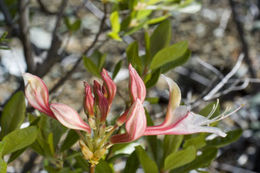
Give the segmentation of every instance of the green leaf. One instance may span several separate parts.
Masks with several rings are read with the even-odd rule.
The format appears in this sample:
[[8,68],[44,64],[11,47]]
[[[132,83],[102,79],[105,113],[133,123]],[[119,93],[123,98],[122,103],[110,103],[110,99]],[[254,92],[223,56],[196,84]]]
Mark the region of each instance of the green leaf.
[[188,49],[182,56],[166,64],[161,67],[161,72],[164,73],[165,73],[170,70],[175,68],[176,67],[181,65],[187,62],[190,57],[191,53],[190,49],[189,51]]
[[110,17],[110,21],[112,30],[108,35],[112,38],[116,40],[121,41],[121,39],[119,35],[118,34],[120,30],[120,26],[119,13],[118,11],[115,11],[111,13]]
[[133,151],[129,157],[128,157],[124,171],[124,173],[132,173],[136,172],[139,166],[139,163],[137,155],[135,151],[134,152]]
[[70,25],[70,28],[69,28],[71,32],[74,32],[80,29],[81,24],[81,20],[79,19],[77,19],[74,23]]
[[151,53],[152,57],[159,51],[164,48],[168,46],[169,46],[171,39],[171,25],[170,20],[166,20],[163,22],[156,28],[151,36],[150,41],[151,49]]
[[235,130],[227,132],[227,136],[223,138],[224,137],[217,137],[212,140],[208,141],[207,142],[207,147],[214,147],[219,148],[227,145],[239,139],[242,134],[243,130],[242,129],[239,129]]
[[192,161],[196,158],[196,150],[194,146],[191,146],[187,148],[170,154],[170,155],[166,157],[164,165],[164,169],[166,170],[170,170],[176,168],[177,168],[191,162]]
[[173,61],[177,61],[180,58],[187,52],[188,48],[188,43],[185,41],[181,41],[183,42],[179,42],[168,47],[162,49],[154,56],[150,67],[151,69],[155,69],[160,67],[164,65]]
[[23,149],[18,150],[12,153],[8,160],[8,164],[9,163],[13,161],[23,153],[26,149],[27,148],[23,148]]
[[99,161],[99,162],[95,169],[95,172],[98,173],[113,173],[114,172],[112,168],[107,162],[102,159],[100,160]]
[[85,171],[89,171],[89,163],[80,155],[81,156],[76,156],[75,158],[76,162],[76,166],[81,168]]
[[48,138],[48,142],[47,140],[52,156],[56,155],[55,154],[55,151],[53,141],[53,133],[49,133]]
[[[157,147],[158,149],[157,144],[158,146],[157,137],[156,135],[152,136],[146,136],[147,140],[149,145],[148,145],[150,150],[153,155],[154,159],[157,160],[158,156],[158,152]],[[154,125],[152,120],[148,112],[147,111],[146,109],[145,112],[147,121],[147,125],[149,126],[153,126]]]
[[203,134],[199,134],[199,135],[186,140],[185,141],[184,145],[183,143],[183,148],[186,148],[190,146],[193,146],[197,149],[199,149],[205,146],[206,144],[205,137],[206,137],[205,133],[201,133]]
[[6,144],[2,141],[0,141],[0,158],[2,158],[3,154],[4,144]]
[[24,120],[25,116],[26,107],[25,104],[25,100],[24,95],[22,91],[18,91],[20,92],[15,93],[5,106],[2,113],[1,120],[1,132],[0,139],[12,131],[20,127],[20,126]]
[[193,161],[192,162],[185,165],[179,168],[177,168],[171,171],[171,173],[185,173],[198,168],[202,168],[208,166],[215,157],[216,157],[217,153],[217,149],[215,148],[210,148],[203,150],[201,155],[200,155]]
[[102,54],[99,59],[98,64],[98,69],[100,73],[105,65],[105,63],[107,55],[106,54]]
[[152,59],[151,53],[150,46],[151,48],[150,41],[150,37],[148,32],[145,32],[144,39],[145,37],[145,54],[146,52],[145,57],[145,65],[149,65],[151,62],[151,57]]
[[[199,114],[204,116],[207,117],[210,113],[212,111],[213,107],[217,102],[216,101],[211,103],[210,103],[203,108],[199,113]],[[217,107],[215,112],[213,113],[212,118],[213,118],[218,115],[220,114],[220,107],[218,104],[218,107]]]
[[165,135],[163,143],[164,153],[164,158],[165,158],[170,154],[176,152],[179,148],[183,140],[183,135]]
[[144,149],[140,146],[136,146],[135,149],[136,153],[141,164],[143,168],[145,173],[158,173],[158,168],[154,160],[151,159],[147,154]]
[[147,89],[153,87],[157,82],[159,78],[161,73],[161,69],[159,67],[157,70],[153,71],[150,78],[145,84]]
[[77,133],[76,134],[75,130],[71,130],[73,129],[69,130],[69,131],[66,137],[61,146],[61,147],[60,151],[62,152],[68,149],[78,141],[79,137]]
[[6,136],[3,139],[4,145],[2,154],[5,155],[16,151],[26,147],[30,145],[36,140],[37,134],[37,128],[33,126],[22,129],[19,129],[14,131],[10,133]]
[[0,156],[0,173],[6,173],[7,171],[7,164]]
[[84,56],[83,55],[84,64],[86,69],[92,74],[100,78],[101,78],[99,71],[99,70],[96,64],[94,64],[94,63],[91,59]]
[[121,68],[122,64],[122,60],[121,60],[119,61],[118,61],[114,68],[112,78],[113,79],[116,77]]
[[140,74],[142,71],[142,62],[138,54],[139,49],[138,48],[138,43],[139,42],[135,41],[131,43],[128,47],[126,51],[128,64],[132,64],[132,65]]
[[120,31],[120,25],[119,16],[119,12],[117,11],[115,11],[111,13],[110,18],[111,25],[112,29],[112,31],[116,33]]

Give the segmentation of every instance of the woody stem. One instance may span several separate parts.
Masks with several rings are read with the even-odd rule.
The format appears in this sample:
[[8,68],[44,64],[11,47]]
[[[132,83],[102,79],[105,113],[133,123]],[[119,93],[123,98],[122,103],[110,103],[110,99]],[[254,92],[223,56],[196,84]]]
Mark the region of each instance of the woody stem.
[[95,173],[95,164],[90,164],[90,173]]

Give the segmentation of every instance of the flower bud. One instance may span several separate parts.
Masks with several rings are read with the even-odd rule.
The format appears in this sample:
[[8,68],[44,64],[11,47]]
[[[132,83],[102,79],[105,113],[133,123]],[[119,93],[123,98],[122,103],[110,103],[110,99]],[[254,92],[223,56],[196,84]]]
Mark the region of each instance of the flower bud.
[[81,151],[83,155],[86,160],[91,160],[93,157],[94,156],[92,151],[90,151],[90,149],[86,146],[82,140],[81,141],[80,139],[79,144],[81,148]]
[[90,116],[89,117],[95,116],[94,115],[94,98],[92,94],[90,84],[89,86],[87,82],[84,82],[85,88],[85,92],[84,105],[84,109],[86,114]]
[[101,74],[103,81],[104,79],[104,84],[102,85],[104,85],[106,90],[105,91],[107,92],[103,92],[106,97],[106,93],[107,94],[108,104],[111,105],[116,93],[116,89],[117,89],[115,84],[111,78],[108,74],[108,72],[104,69],[103,69]]

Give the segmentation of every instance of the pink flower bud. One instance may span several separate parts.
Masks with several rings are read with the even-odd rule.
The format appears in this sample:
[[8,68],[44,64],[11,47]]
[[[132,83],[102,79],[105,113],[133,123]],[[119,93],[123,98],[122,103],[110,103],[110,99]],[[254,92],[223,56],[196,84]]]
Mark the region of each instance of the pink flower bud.
[[84,109],[86,113],[88,113],[89,116],[94,116],[94,98],[92,94],[90,85],[86,82],[84,82],[85,90],[84,106]]
[[49,106],[49,97],[48,90],[45,83],[38,77],[34,75],[27,73],[23,74],[23,76],[25,84],[25,94],[28,101],[30,105],[41,112],[46,114],[50,116],[51,117],[56,119]]
[[142,103],[145,99],[146,95],[146,89],[145,85],[143,81],[136,71],[132,66],[133,65],[129,64],[129,73],[130,75],[129,88],[131,96],[132,102],[135,102],[138,98]]
[[101,122],[105,122],[106,120],[106,119],[108,112],[108,103],[107,99],[106,99],[101,91],[98,91],[98,107],[100,111],[101,115]]
[[[116,93],[116,86],[112,79],[111,78],[108,74],[108,72],[104,69],[103,69],[101,74],[102,78],[104,81],[104,85],[108,95],[107,97],[108,99],[108,104],[111,105]],[[104,92],[103,92],[104,94],[106,93]]]

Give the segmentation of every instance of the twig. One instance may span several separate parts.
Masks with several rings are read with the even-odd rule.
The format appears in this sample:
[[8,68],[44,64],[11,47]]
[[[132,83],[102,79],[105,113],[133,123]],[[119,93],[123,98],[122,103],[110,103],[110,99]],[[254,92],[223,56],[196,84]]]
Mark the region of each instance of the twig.
[[57,12],[53,12],[49,10],[48,9],[44,4],[42,1],[43,0],[37,0],[40,7],[43,12],[48,15],[56,15],[59,13]]
[[241,42],[242,50],[245,56],[245,62],[247,63],[251,77],[255,78],[257,77],[256,72],[253,66],[252,61],[249,56],[249,54],[248,45],[244,36],[244,32],[242,24],[240,23],[238,14],[235,7],[236,5],[234,1],[233,0],[229,0],[230,7],[232,11],[233,19],[236,25],[236,29],[237,29],[239,36]]
[[222,73],[212,65],[207,63],[207,62],[204,61],[199,58],[196,58],[196,59],[198,62],[200,64],[211,71],[216,74],[218,78],[223,78],[224,77]]
[[27,71],[31,73],[33,73],[35,68],[34,60],[31,43],[30,41],[29,24],[29,0],[20,0],[19,3],[19,12],[20,16],[19,21],[20,28],[21,40],[23,44],[23,49],[26,62],[27,66]]
[[[103,30],[105,24],[107,13],[107,6],[108,5],[104,4],[104,14],[100,24],[99,30],[94,39],[91,45],[84,51],[83,55],[87,54],[96,44]],[[82,57],[79,57],[79,58],[74,65],[71,70],[68,71],[65,75],[65,76],[60,79],[50,91],[50,93],[55,92],[59,87],[63,85],[63,84],[73,73],[75,71],[82,60]]]
[[36,74],[41,77],[45,75],[45,74],[49,72],[51,66],[52,67],[59,59],[58,50],[60,47],[62,43],[62,42],[59,36],[58,35],[58,31],[57,33],[59,26],[60,26],[63,14],[67,5],[68,0],[63,0],[61,3],[59,10],[59,13],[58,13],[56,22],[55,27],[52,33],[52,39],[51,46],[48,52],[46,60],[41,64],[38,65],[37,69]]
[[208,100],[209,100],[223,87],[232,76],[236,73],[240,66],[244,57],[244,54],[241,54],[239,57],[237,62],[230,72],[219,82],[221,83],[219,83],[204,97],[202,98],[207,101]]

